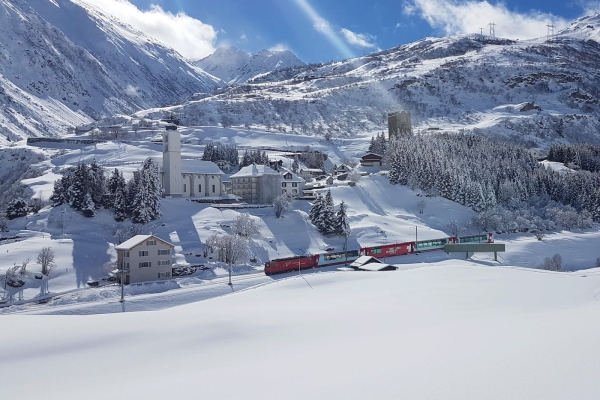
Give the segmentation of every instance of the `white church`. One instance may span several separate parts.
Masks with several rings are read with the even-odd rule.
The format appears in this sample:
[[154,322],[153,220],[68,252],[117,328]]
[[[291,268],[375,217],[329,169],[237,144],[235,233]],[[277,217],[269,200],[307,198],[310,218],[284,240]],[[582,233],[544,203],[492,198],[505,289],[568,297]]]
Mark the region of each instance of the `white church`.
[[163,193],[165,197],[192,197],[196,198],[205,197],[218,197],[224,194],[222,181],[224,174],[215,163],[209,161],[193,160],[181,160],[181,142],[180,133],[176,130],[168,130],[162,134],[163,146],[163,153],[162,157],[150,157],[151,160],[158,165],[161,172]]

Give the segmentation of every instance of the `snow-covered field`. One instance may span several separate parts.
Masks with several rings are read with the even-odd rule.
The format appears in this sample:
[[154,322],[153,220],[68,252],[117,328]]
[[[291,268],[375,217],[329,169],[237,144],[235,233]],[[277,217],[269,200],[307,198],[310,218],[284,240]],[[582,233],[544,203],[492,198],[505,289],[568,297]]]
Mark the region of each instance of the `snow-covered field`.
[[[507,267],[490,267],[463,261],[447,261],[418,268],[382,273],[340,272],[305,275],[305,279],[294,277],[215,299],[154,312],[81,316],[51,316],[12,315],[3,318],[7,328],[0,331],[0,376],[9,384],[2,387],[5,398],[36,398],[41,392],[46,399],[66,399],[78,393],[87,399],[126,398],[162,399],[167,398],[305,399],[366,398],[477,399],[595,399],[600,388],[597,377],[600,372],[599,314],[600,274],[597,270],[571,274]],[[36,384],[20,383],[25,372]]]
[[[22,238],[0,242],[0,271],[35,255],[41,247],[52,246],[58,263],[49,281],[29,280],[24,291],[11,290],[12,300],[34,300],[47,291],[58,296],[43,304],[28,303],[4,308],[2,317],[7,329],[0,330],[0,373],[3,383],[3,397],[33,398],[64,399],[79,393],[86,398],[179,398],[299,399],[312,398],[538,399],[595,398],[598,391],[599,355],[600,270],[595,267],[600,237],[598,229],[551,233],[540,242],[531,234],[498,235],[496,240],[508,246],[495,262],[491,254],[477,254],[466,260],[440,251],[385,259],[399,267],[398,271],[377,273],[338,271],[335,267],[268,277],[260,272],[265,261],[294,254],[324,252],[326,248],[342,249],[342,238],[323,238],[307,220],[310,203],[296,200],[295,209],[276,219],[271,208],[248,210],[261,229],[261,235],[252,239],[251,250],[257,262],[242,261],[234,269],[233,287],[228,286],[225,266],[201,256],[203,242],[215,232],[226,232],[239,211],[218,209],[182,199],[163,199],[163,217],[143,228],[174,243],[179,262],[208,264],[212,269],[172,281],[127,286],[125,303],[119,303],[119,287],[86,288],[87,279],[99,279],[114,267],[114,222],[108,209],[89,220],[67,207],[45,208],[38,214],[10,221],[11,234]],[[351,229],[349,248],[415,240],[449,236],[446,223],[451,217],[463,225],[475,212],[448,200],[423,197],[406,187],[389,184],[386,176],[374,172],[352,187],[338,182],[330,187],[334,202],[346,201]],[[329,143],[311,137],[250,130],[204,127],[182,129],[183,157],[199,157],[207,141],[284,150],[308,146],[328,153],[331,165],[364,152],[368,138]],[[39,164],[44,174],[22,181],[47,198],[61,169],[83,160],[122,169],[129,175],[145,157],[159,155],[159,145],[135,140],[128,143],[107,142],[94,146],[41,148],[49,157]],[[544,258],[561,253],[565,272],[548,272],[537,268]],[[425,212],[419,215],[417,202],[426,200]],[[22,384],[24,372],[36,384]],[[34,263],[27,268],[34,274],[39,267]]]

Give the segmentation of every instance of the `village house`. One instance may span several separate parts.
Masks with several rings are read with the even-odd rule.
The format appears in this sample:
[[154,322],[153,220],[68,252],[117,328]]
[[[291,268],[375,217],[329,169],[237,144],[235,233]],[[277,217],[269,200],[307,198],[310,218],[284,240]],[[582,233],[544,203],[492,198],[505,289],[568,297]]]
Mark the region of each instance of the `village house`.
[[169,130],[163,133],[163,153],[162,157],[151,157],[150,159],[158,165],[161,173],[161,180],[164,196],[171,197],[219,197],[225,194],[223,188],[222,182],[224,173],[216,164],[210,161],[194,160],[181,160],[181,150],[180,135],[177,130]]
[[363,166],[381,166],[382,164],[382,156],[377,154],[372,153],[368,153],[360,159],[360,164]]
[[284,171],[282,175],[282,184],[281,182],[282,189],[281,193],[289,195],[293,197],[297,197],[302,195],[305,183],[305,180],[293,173],[289,171]]
[[301,173],[305,173],[309,174],[314,177],[318,177],[325,174],[325,172],[323,169],[317,168],[304,168],[300,170]]
[[239,172],[230,176],[232,184],[232,194],[241,197],[246,202],[252,204],[271,204],[276,197],[281,194],[282,182],[282,175],[278,172],[265,165],[253,164],[242,168]]
[[130,239],[116,246],[117,256],[117,269],[121,270],[125,269],[125,284],[159,280],[166,280],[172,278],[172,266],[174,258],[174,245],[159,238],[153,235],[136,235]]
[[344,164],[339,165],[341,166],[337,166],[334,172],[336,174],[346,174],[350,172],[353,169]]

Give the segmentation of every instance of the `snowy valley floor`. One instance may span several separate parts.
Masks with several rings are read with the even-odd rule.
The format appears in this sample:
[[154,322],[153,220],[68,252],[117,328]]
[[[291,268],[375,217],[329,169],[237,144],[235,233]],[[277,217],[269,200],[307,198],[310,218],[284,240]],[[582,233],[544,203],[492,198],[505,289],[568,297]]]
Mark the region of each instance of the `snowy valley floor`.
[[[294,276],[248,290],[161,311],[77,316],[4,315],[4,328],[0,333],[0,376],[11,385],[3,385],[3,397],[65,399],[79,393],[86,399],[124,398],[291,399],[375,398],[450,399],[594,399],[599,391],[600,325],[600,271],[594,269],[572,273],[556,273],[524,268],[489,266],[461,260],[452,260],[425,265],[406,264],[404,270],[377,273],[341,272],[306,274],[304,279]],[[35,384],[20,383],[25,373]]]

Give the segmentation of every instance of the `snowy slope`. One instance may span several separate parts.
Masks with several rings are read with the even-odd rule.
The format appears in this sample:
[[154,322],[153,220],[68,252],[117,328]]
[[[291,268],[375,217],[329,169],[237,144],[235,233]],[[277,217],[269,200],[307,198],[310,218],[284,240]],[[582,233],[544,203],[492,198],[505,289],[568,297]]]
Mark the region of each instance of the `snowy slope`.
[[[558,141],[598,142],[600,127],[600,84],[596,73],[600,58],[600,47],[596,33],[600,27],[598,14],[580,19],[550,42],[544,38],[522,41],[515,41],[480,35],[464,35],[441,38],[428,38],[362,57],[326,64],[292,68],[283,73],[270,73],[216,95],[187,102],[175,108],[183,114],[186,125],[203,125],[221,122],[225,115],[227,124],[240,125],[246,124],[321,136],[328,132],[335,137],[350,136],[387,130],[387,112],[405,110],[411,111],[415,131],[425,131],[430,128],[452,131],[464,129],[475,132],[505,135],[511,140],[530,146],[542,146]],[[148,110],[147,114],[154,114],[157,110]]]
[[208,92],[222,84],[219,80],[187,62],[183,57],[173,50],[81,1],[72,0],[1,0],[0,5],[0,103],[0,140],[17,140],[27,136],[48,136],[66,132],[66,127],[81,124],[91,119],[118,113],[130,113],[139,109],[176,102],[195,92]]
[[244,52],[232,46],[219,48],[212,54],[201,60],[194,63],[205,71],[231,84],[240,84],[262,75],[271,73],[278,70],[288,68],[304,66],[305,64],[301,61],[291,52],[287,50],[262,50],[258,54],[252,55]]
[[[592,399],[597,397],[600,347],[597,339],[600,332],[598,293],[600,277],[597,273],[585,277],[510,268],[491,268],[458,261],[418,269],[380,273],[340,272],[295,277],[232,295],[161,311],[84,316],[53,316],[19,315],[2,317],[9,328],[0,331],[0,373],[7,382],[20,382],[24,370],[35,378],[35,384],[10,384],[2,389],[7,398],[37,398],[42,387],[46,400],[73,398],[73,393],[85,393],[85,399],[128,398],[161,399],[167,398],[190,399],[204,398],[259,399],[363,399],[367,398],[446,399]],[[127,311],[130,304],[111,303],[116,310]],[[122,371],[125,377],[116,384],[117,371]]]

